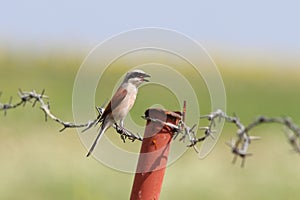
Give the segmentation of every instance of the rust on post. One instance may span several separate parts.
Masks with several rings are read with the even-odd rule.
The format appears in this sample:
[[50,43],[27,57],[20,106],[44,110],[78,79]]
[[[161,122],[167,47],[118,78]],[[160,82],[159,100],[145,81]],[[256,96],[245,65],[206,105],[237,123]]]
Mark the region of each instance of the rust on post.
[[133,200],[152,200],[159,199],[162,184],[168,159],[169,150],[172,139],[174,132],[172,128],[164,124],[164,122],[173,124],[177,126],[181,117],[181,112],[176,112],[166,111],[159,109],[148,109],[145,113],[146,118],[148,119],[146,126],[138,163],[135,176],[130,199]]

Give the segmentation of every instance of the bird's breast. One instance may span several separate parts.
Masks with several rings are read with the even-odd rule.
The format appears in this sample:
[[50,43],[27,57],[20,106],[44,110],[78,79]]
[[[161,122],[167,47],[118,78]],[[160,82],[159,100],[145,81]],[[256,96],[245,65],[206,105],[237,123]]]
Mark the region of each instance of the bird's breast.
[[133,106],[135,102],[137,94],[137,90],[136,87],[126,87],[127,93],[125,97],[120,103],[113,111],[113,116],[116,122],[117,121],[125,118],[128,113]]

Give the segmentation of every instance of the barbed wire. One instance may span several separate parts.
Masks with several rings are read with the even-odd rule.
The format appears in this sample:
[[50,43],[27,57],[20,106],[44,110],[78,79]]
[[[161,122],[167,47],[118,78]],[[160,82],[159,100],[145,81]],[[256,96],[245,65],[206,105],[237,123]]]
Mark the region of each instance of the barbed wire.
[[184,139],[187,135],[190,139],[189,147],[194,147],[196,150],[198,152],[195,146],[197,143],[202,142],[209,137],[215,138],[213,134],[215,132],[214,127],[216,127],[217,120],[225,119],[225,122],[234,124],[237,128],[236,134],[236,138],[231,140],[226,143],[231,149],[231,151],[234,155],[233,163],[235,163],[238,157],[242,158],[242,162],[241,166],[244,167],[246,157],[250,156],[253,154],[248,152],[249,146],[252,141],[261,139],[257,136],[251,136],[249,133],[252,129],[262,124],[271,123],[280,124],[286,127],[291,132],[286,132],[288,140],[294,151],[300,154],[300,128],[294,123],[290,117],[270,117],[260,116],[251,123],[249,125],[245,126],[236,115],[232,116],[228,116],[226,113],[221,110],[218,110],[208,115],[202,116],[201,115],[200,119],[207,119],[209,122],[208,126],[199,128],[200,130],[204,130],[204,136],[199,138],[196,137],[193,129],[186,128],[184,129],[192,131],[185,131],[183,137]]
[[[148,117],[143,117],[144,119],[153,121],[168,126],[174,130],[175,134],[173,137],[174,141],[179,135],[183,135],[178,140],[185,142],[186,138],[188,138],[189,144],[186,146],[194,148],[197,153],[200,153],[196,146],[199,143],[204,141],[209,137],[216,139],[214,135],[215,131],[214,129],[217,123],[216,120],[225,120],[225,122],[234,124],[237,128],[236,134],[236,138],[228,142],[227,143],[234,155],[233,163],[235,163],[238,157],[242,158],[242,162],[241,166],[244,166],[246,157],[253,155],[247,151],[252,141],[260,139],[260,137],[250,135],[249,133],[251,130],[259,125],[269,123],[277,123],[285,126],[291,132],[287,132],[288,140],[294,151],[300,154],[300,129],[297,125],[293,123],[292,119],[288,117],[276,117],[272,118],[261,116],[248,125],[246,127],[236,115],[232,116],[228,116],[224,111],[218,110],[208,115],[201,116],[200,119],[207,119],[209,122],[208,126],[199,128],[200,131],[204,131],[204,135],[200,137],[196,136],[196,123],[191,128],[185,123],[186,103],[185,101],[184,103],[181,120],[179,120],[179,124],[176,125]],[[35,91],[25,92],[19,89],[18,93],[19,97],[19,101],[13,104],[12,102],[13,98],[11,96],[8,103],[0,103],[0,111],[3,111],[6,117],[8,110],[18,108],[16,107],[24,106],[28,103],[32,104],[33,108],[38,102],[40,105],[40,109],[45,113],[45,122],[49,118],[63,126],[63,128],[59,130],[61,132],[70,128],[83,128],[82,133],[97,125],[104,110],[103,106],[99,107],[96,107],[97,114],[96,118],[80,125],[73,122],[66,122],[55,116],[50,110],[49,97],[45,95],[45,89],[40,94]],[[133,142],[136,140],[142,141],[143,139],[139,134],[135,134],[125,128],[121,127],[116,123],[112,126],[120,136],[124,143],[127,139]],[[0,91],[0,98],[2,94]]]
[[[104,110],[104,108],[100,107],[96,107],[97,115],[98,116],[94,119],[82,124],[77,124],[73,122],[66,122],[57,117],[52,113],[50,109],[50,105],[49,101],[45,101],[45,99],[49,99],[49,97],[45,95],[45,90],[43,90],[40,94],[38,93],[34,90],[28,92],[20,90],[19,88],[18,94],[19,98],[18,102],[13,104],[12,102],[13,98],[11,96],[8,103],[1,103],[0,101],[0,111],[3,111],[5,116],[7,115],[8,110],[16,108],[21,106],[25,106],[28,103],[32,104],[32,108],[33,107],[38,103],[40,104],[40,109],[44,112],[45,116],[45,120],[46,122],[48,118],[50,118],[63,126],[64,127],[58,131],[61,132],[69,128],[85,128],[81,131],[84,132],[93,127],[98,123],[101,116]],[[133,134],[132,132],[122,127],[122,129],[118,124],[114,123],[113,127],[120,136],[121,138],[125,143],[126,139],[133,141],[137,140],[142,141],[142,137],[138,135]],[[2,94],[0,91],[0,98]]]

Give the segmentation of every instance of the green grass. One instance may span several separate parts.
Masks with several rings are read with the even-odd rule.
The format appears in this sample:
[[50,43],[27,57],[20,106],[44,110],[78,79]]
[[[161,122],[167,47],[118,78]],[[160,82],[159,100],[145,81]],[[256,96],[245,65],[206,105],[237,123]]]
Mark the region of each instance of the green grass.
[[[28,106],[9,111],[6,117],[0,115],[0,199],[75,199],[129,199],[133,175],[116,171],[105,166],[93,159],[85,157],[86,150],[81,143],[75,130],[68,130],[62,133],[57,132],[62,127],[52,121],[44,122],[44,116],[38,107],[32,108]],[[263,136],[262,140],[253,143],[249,150],[255,154],[247,160],[245,169],[239,167],[239,159],[236,165],[231,164],[232,156],[225,142],[235,135],[233,126],[227,125],[214,151],[205,160],[199,160],[192,148],[176,162],[167,169],[160,199],[273,199],[298,199],[300,195],[298,186],[300,179],[300,157],[292,153],[280,126],[265,125],[254,130],[253,134]],[[258,115],[277,116],[287,115],[293,117],[296,123],[300,124],[299,106],[300,92],[299,69],[288,70],[269,67],[268,69],[260,68],[258,63],[251,68],[241,69],[222,66],[220,70],[224,80],[227,96],[227,107],[228,113],[236,112],[242,121],[249,122]],[[14,96],[15,102],[18,88],[26,90],[35,89],[39,91],[46,88],[46,94],[50,96],[51,110],[66,121],[72,121],[72,89],[76,74],[84,56],[60,56],[55,54],[35,55],[31,54],[17,55],[13,53],[5,52],[0,58],[0,91],[2,91],[1,102],[8,101],[10,96]],[[170,92],[166,99],[158,95],[147,98],[142,98],[148,93],[152,94],[164,88],[147,87],[141,88],[141,93],[137,103],[131,115],[136,122],[142,126],[144,122],[139,117],[145,108],[154,104],[158,101],[169,109],[178,109],[178,102],[168,100],[174,95]],[[110,87],[105,91],[106,97],[97,91],[96,102],[100,105],[105,99],[110,97],[109,89],[115,86],[116,77],[103,81]],[[200,104],[202,114],[209,112],[210,103],[206,89],[204,87],[198,95],[202,97]],[[189,79],[195,82],[197,77],[190,75]],[[106,73],[118,73],[116,70]]]

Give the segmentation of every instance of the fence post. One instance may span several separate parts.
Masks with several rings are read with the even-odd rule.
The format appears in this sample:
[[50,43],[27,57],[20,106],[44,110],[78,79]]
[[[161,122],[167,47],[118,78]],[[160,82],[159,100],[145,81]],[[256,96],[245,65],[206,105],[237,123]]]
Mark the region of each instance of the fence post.
[[144,136],[141,148],[137,167],[133,185],[130,200],[155,200],[159,199],[162,184],[167,163],[170,145],[174,131],[172,128],[162,123],[163,122],[171,123],[178,126],[178,123],[181,118],[181,113],[177,112],[165,111],[161,109],[148,109],[145,113],[147,120]]

